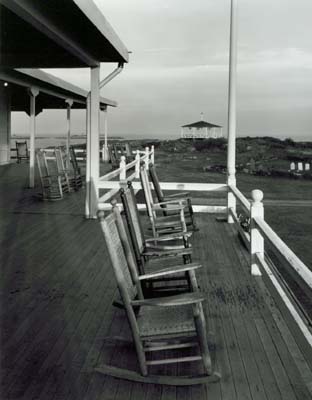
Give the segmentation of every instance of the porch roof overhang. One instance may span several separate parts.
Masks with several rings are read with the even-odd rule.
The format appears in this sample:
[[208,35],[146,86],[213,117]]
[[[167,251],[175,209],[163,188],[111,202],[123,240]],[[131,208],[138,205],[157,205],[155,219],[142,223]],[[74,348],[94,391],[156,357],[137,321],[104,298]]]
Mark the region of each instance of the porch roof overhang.
[[37,0],[0,0],[1,36],[0,40],[1,52],[1,64],[5,67],[16,68],[20,67],[35,68],[60,68],[93,67],[98,66],[100,62],[114,62],[121,63],[128,62],[128,51],[101,12],[91,0],[51,0],[47,1]]
[[[40,94],[36,97],[36,115],[44,109],[62,109],[67,108],[67,104],[65,100],[69,99],[73,101],[72,108],[81,109],[85,110],[88,92],[59,78],[40,70],[26,69],[10,69],[0,68],[0,80],[3,90],[9,90],[11,98],[11,111],[24,111],[29,114],[30,103],[27,89],[31,87],[35,87],[39,89]],[[117,102],[100,96],[100,108],[104,109],[108,106],[117,107]],[[8,82],[8,88],[4,87],[4,82]]]

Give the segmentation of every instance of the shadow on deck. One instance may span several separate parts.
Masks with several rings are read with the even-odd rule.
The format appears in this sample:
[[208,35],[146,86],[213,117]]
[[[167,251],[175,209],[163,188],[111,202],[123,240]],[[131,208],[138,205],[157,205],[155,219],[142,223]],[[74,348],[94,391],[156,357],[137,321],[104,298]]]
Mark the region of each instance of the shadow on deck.
[[197,218],[200,229],[193,241],[195,259],[205,265],[199,276],[200,285],[207,298],[206,305],[210,343],[216,367],[222,374],[221,382],[215,384],[180,388],[152,385],[137,384],[103,376],[93,372],[93,366],[104,361],[137,369],[136,359],[130,349],[104,345],[103,337],[115,334],[127,334],[127,322],[122,311],[112,307],[111,302],[116,293],[116,286],[101,231],[97,221],[87,221],[82,217],[84,192],[73,194],[56,203],[43,203],[34,199],[35,192],[25,188],[23,165],[0,167],[1,211],[1,336],[1,399],[65,399],[184,399],[299,399],[310,399],[312,376],[294,339],[260,278],[251,277],[249,273],[248,256],[232,226],[216,219],[216,215],[202,214]]

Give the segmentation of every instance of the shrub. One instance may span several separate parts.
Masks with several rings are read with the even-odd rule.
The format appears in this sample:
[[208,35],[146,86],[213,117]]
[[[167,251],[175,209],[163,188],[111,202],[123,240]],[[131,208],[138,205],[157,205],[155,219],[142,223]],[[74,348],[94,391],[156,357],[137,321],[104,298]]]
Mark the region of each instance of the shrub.
[[193,145],[196,150],[199,151],[204,151],[216,149],[224,149],[226,146],[226,140],[223,138],[217,138],[215,139],[208,139],[198,140],[194,141]]

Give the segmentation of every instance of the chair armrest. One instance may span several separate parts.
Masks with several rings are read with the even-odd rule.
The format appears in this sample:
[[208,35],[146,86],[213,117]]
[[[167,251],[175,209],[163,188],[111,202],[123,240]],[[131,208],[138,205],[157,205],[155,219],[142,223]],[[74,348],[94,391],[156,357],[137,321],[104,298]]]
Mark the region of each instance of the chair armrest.
[[180,207],[184,205],[185,206],[187,205],[186,202],[187,204],[186,200],[182,199],[174,199],[166,201],[165,201],[153,204],[155,205],[153,206],[159,206],[174,205],[180,206]]
[[[154,204],[152,207],[153,210],[158,211],[164,211],[164,208],[160,205],[162,204],[166,204],[171,207],[169,207],[166,209],[169,211],[180,211],[184,209],[185,207],[185,205],[178,205],[175,203],[169,203],[171,204],[163,203],[157,203],[159,204]],[[171,205],[172,204],[174,205]]]
[[205,297],[201,293],[197,292],[188,293],[167,297],[153,298],[141,300],[135,300],[131,302],[132,306],[161,306],[165,307],[172,306],[181,306],[195,304],[205,301]]
[[190,194],[189,193],[191,192],[179,192],[181,193],[176,193],[164,196],[164,200],[167,201],[167,199],[170,200],[176,198],[186,199],[190,198]]
[[165,249],[161,250],[152,248],[141,253],[142,255],[147,257],[158,256],[172,256],[176,255],[180,256],[187,255],[192,255],[192,248],[182,248],[178,249],[174,248],[170,249]]
[[179,273],[184,272],[190,271],[198,269],[202,267],[202,265],[198,263],[188,263],[190,264],[185,264],[173,266],[157,270],[157,271],[142,275],[139,276],[139,280],[149,280],[155,278],[166,276]]
[[169,234],[165,236],[159,237],[154,237],[145,239],[145,241],[148,245],[149,242],[168,241],[186,238],[188,238],[192,236],[193,232],[186,232],[184,233],[177,233]]

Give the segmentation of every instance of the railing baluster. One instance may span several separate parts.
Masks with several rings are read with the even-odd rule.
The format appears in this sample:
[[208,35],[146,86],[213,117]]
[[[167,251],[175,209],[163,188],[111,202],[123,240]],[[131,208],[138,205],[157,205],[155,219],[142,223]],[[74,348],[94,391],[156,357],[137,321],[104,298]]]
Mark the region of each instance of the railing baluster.
[[140,178],[140,152],[138,149],[136,152],[135,161],[136,159],[135,172],[135,178],[138,179]]
[[145,156],[146,156],[144,160],[146,170],[150,169],[149,168],[149,147],[145,147]]
[[151,162],[153,166],[155,161],[155,160],[154,145],[152,145],[151,148]]
[[120,166],[120,180],[123,181],[121,180],[126,180],[126,160],[125,156],[121,156],[120,163],[119,168]]
[[253,218],[259,218],[264,219],[264,210],[262,201],[263,197],[263,192],[260,190],[253,190],[251,193],[252,198],[252,202],[250,212],[250,246],[251,268],[251,274],[256,276],[260,276],[261,272],[258,266],[257,261],[256,255],[263,259],[264,257],[264,239],[262,235],[258,229],[256,224]]

